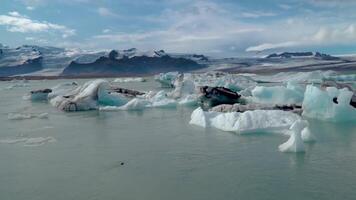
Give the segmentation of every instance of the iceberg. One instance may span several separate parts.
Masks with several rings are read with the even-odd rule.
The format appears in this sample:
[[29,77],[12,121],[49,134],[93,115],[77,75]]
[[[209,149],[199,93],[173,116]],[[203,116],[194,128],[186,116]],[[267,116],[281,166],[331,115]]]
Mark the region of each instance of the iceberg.
[[304,152],[305,150],[305,149],[301,133],[303,129],[307,126],[307,122],[304,120],[298,120],[294,122],[290,128],[290,129],[292,132],[289,139],[284,143],[279,146],[279,150],[282,152]]
[[302,115],[306,117],[318,119],[320,120],[337,122],[344,121],[356,121],[356,109],[350,105],[353,93],[346,88],[340,89],[333,87],[327,87],[324,91],[313,85],[307,85],[304,96],[304,100],[302,105],[303,111]]
[[304,88],[299,85],[288,82],[286,86],[274,86],[270,87],[262,86],[257,86],[251,91],[252,95],[252,101],[257,103],[278,104],[300,104],[303,102],[304,94]]
[[137,96],[143,95],[143,93],[136,91],[120,88],[110,86],[108,81],[99,79],[87,82],[82,86],[74,88],[67,88],[62,85],[53,90],[48,96],[52,105],[64,111],[82,111],[99,109],[99,106],[114,106],[119,107],[124,105]]
[[172,92],[168,93],[168,96],[173,97],[171,98],[177,99],[187,95],[191,95],[197,92],[196,91],[195,83],[186,76],[184,76],[184,78],[181,76],[175,80],[174,85],[174,89]]
[[213,127],[224,131],[228,131],[241,133],[262,132],[278,132],[282,130],[288,129],[294,122],[301,119],[299,115],[289,112],[277,110],[260,110],[248,111],[241,113],[235,112],[231,112],[223,113],[211,111],[203,111],[203,109],[199,107],[191,113],[191,119],[189,123],[193,125],[204,127]]
[[156,74],[154,78],[157,82],[161,83],[161,86],[164,87],[172,87],[174,86],[174,82],[179,75],[179,72],[170,72],[166,73],[161,73],[157,75]]

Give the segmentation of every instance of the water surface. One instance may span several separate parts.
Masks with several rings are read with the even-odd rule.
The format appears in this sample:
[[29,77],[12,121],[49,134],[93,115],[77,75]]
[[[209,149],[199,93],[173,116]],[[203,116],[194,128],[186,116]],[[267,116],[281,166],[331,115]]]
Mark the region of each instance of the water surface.
[[[282,153],[278,151],[278,146],[289,138],[278,134],[266,133],[243,135],[188,125],[193,108],[161,109],[147,109],[143,111],[135,111],[101,112],[97,111],[68,113],[60,112],[47,103],[33,103],[23,100],[22,96],[30,90],[53,86],[60,82],[68,82],[68,80],[56,80],[54,81],[31,81],[28,87],[18,87],[11,89],[5,89],[14,83],[0,82],[1,93],[0,108],[0,140],[28,137],[53,137],[57,141],[35,146],[28,146],[21,143],[12,144],[0,143],[0,199],[9,200],[64,200],[147,199],[168,199],[172,200],[193,199],[202,200],[231,199],[286,199],[290,200],[329,199],[354,199],[356,195],[356,125],[351,123],[338,124],[315,121],[310,121],[310,128],[317,138],[317,143],[308,144],[305,154]],[[49,119],[8,120],[8,113],[45,113],[49,113]],[[159,85],[151,81],[144,83],[125,83],[120,85],[133,89],[148,90],[158,90]],[[80,84],[86,80],[77,80]]]

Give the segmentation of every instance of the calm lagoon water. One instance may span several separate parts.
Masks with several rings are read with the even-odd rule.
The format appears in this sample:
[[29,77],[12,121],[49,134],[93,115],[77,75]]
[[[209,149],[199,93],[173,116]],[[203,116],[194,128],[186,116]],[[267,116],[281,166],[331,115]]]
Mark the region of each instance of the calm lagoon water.
[[[336,124],[309,120],[311,131],[317,136],[317,143],[307,144],[306,154],[286,154],[278,151],[278,145],[286,141],[287,137],[278,134],[266,133],[243,135],[192,126],[188,124],[193,108],[161,109],[149,109],[142,111],[101,112],[97,111],[70,113],[60,112],[47,103],[33,103],[23,100],[22,96],[30,90],[51,87],[61,82],[67,82],[71,80],[58,80],[54,81],[31,81],[28,87],[5,88],[15,83],[0,82],[0,140],[13,139],[20,137],[54,137],[56,141],[37,146],[27,146],[20,142],[14,144],[0,143],[0,200],[104,200],[109,199],[131,200],[143,199],[148,200],[167,199],[172,200],[193,199],[210,200],[254,199],[259,200],[274,199],[302,200],[317,199],[329,200],[342,199],[356,199],[356,125],[352,123]],[[8,120],[8,113],[45,113],[49,113],[48,119]],[[121,85],[128,88],[143,90],[158,90],[159,85],[150,80],[144,83],[126,83]],[[77,80],[80,84],[86,80]]]

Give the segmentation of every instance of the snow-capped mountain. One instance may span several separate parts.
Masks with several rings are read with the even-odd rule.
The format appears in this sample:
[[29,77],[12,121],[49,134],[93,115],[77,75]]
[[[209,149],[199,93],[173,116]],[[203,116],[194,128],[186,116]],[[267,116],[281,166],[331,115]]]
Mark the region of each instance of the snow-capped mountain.
[[[110,60],[124,60],[127,64],[127,59],[134,60],[136,65],[143,65],[147,60],[141,58],[163,58],[161,59],[149,59],[152,60],[161,60],[160,67],[163,65],[173,65],[184,70],[184,66],[178,66],[180,62],[183,65],[182,59],[190,60],[194,62],[199,61],[194,55],[188,56],[180,56],[167,54],[164,50],[154,51],[140,51],[135,48],[124,50],[100,51],[88,51],[77,49],[69,49],[53,47],[47,47],[31,45],[25,45],[15,48],[7,47],[9,46],[0,45],[0,76],[27,75],[56,75],[65,74],[64,71],[68,72],[68,67],[75,65],[97,65],[99,59],[103,60],[110,57],[115,58]],[[167,64],[168,57],[172,59]],[[110,64],[116,65],[119,64],[115,62]],[[146,66],[148,67],[155,68],[155,66]],[[156,63],[148,63],[152,65]],[[169,68],[172,66],[167,66],[165,67]],[[95,69],[91,74],[95,73]],[[137,72],[132,68],[130,69]],[[174,59],[177,62],[173,62]]]

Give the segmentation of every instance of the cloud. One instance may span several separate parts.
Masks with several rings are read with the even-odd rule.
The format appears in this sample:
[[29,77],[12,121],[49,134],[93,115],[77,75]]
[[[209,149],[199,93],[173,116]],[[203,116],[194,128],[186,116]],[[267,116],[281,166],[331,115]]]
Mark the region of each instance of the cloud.
[[307,2],[317,6],[321,6],[334,7],[343,7],[352,5],[356,5],[356,1],[354,0],[307,0]]
[[109,29],[104,29],[103,28],[102,33],[106,33],[104,34],[111,32],[111,30]]
[[270,43],[263,43],[255,46],[251,46],[246,49],[247,52],[271,50],[272,49],[287,48],[291,47],[306,46],[330,45],[337,44],[349,44],[356,40],[356,24],[351,24],[345,27],[322,27],[318,30],[312,34],[299,38],[299,40],[282,42]]
[[26,6],[26,9],[31,11],[35,9],[35,7],[31,6]]
[[278,6],[283,9],[286,10],[288,10],[292,8],[292,6],[287,4],[279,4]]
[[118,16],[117,14],[113,12],[109,9],[105,7],[99,7],[97,10],[97,11],[100,16],[109,17],[118,17]]
[[124,48],[135,47],[149,49],[156,48],[160,48],[177,52],[209,52],[212,50],[217,51],[228,46],[227,49],[232,45],[244,43],[249,34],[263,31],[262,28],[240,22],[231,12],[219,5],[208,1],[199,1],[180,9],[167,9],[159,16],[155,16],[160,19],[154,22],[160,24],[157,28],[153,28],[149,30],[142,30],[134,32],[123,32],[97,35],[92,38],[100,41],[98,43],[108,42],[117,44]]
[[7,30],[10,32],[32,33],[47,32],[53,31],[61,34],[63,38],[69,37],[70,36],[75,35],[75,30],[73,29],[68,28],[65,26],[47,22],[45,21],[40,22],[40,21],[33,20],[26,16],[22,15],[15,11],[13,11],[8,13],[8,15],[0,15],[0,25],[2,25],[6,26]]
[[257,51],[257,52],[261,51],[274,49],[279,48],[283,48],[295,46],[299,45],[299,43],[294,41],[287,41],[289,42],[273,43],[265,43],[255,46],[248,47],[246,50],[248,52]]
[[243,12],[242,15],[242,17],[249,18],[253,18],[268,17],[276,16],[278,14],[271,12]]

